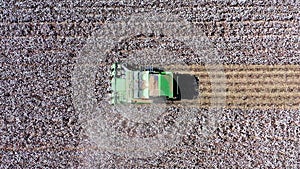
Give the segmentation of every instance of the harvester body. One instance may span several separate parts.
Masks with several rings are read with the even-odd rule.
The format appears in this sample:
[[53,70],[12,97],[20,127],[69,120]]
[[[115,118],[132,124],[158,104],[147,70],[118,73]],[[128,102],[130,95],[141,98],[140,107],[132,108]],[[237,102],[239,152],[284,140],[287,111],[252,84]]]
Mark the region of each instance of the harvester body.
[[174,91],[174,86],[173,73],[171,72],[150,68],[129,69],[126,64],[116,63],[111,66],[111,78],[112,76],[111,83],[111,99],[110,104],[131,103],[152,103],[158,100],[172,100],[177,99],[177,94],[175,89]]

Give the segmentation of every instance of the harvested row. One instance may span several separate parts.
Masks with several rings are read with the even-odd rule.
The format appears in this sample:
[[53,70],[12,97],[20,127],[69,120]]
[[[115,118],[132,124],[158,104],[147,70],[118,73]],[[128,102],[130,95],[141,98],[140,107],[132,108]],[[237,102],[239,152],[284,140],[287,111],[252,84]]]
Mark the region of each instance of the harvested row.
[[216,70],[220,71],[221,70],[225,71],[226,72],[234,72],[239,71],[236,73],[240,73],[241,70],[244,70],[248,72],[252,71],[263,70],[285,70],[294,71],[292,70],[299,71],[300,69],[300,65],[291,64],[287,65],[281,64],[283,65],[247,65],[239,64],[241,65],[234,64],[230,64],[232,65],[170,65],[164,66],[165,69],[177,71],[183,70],[187,71],[204,72]]
[[291,104],[281,103],[273,103],[269,101],[268,103],[263,103],[257,104],[257,101],[250,103],[249,103],[245,101],[244,103],[240,102],[234,103],[228,103],[231,102],[226,100],[227,102],[225,107],[221,104],[211,104],[211,100],[205,99],[207,100],[197,100],[192,102],[188,101],[182,101],[182,103],[174,103],[177,104],[183,105],[185,106],[198,108],[209,109],[216,108],[235,109],[249,110],[253,109],[262,110],[278,109],[291,110],[295,110],[299,109],[299,106],[300,102],[290,103]]
[[[188,105],[206,108],[208,108],[215,105],[220,107],[224,107],[224,105],[218,105],[218,102],[214,103],[217,99],[224,102],[226,108],[253,109],[268,109],[272,108],[289,109],[299,109],[300,101],[300,83],[299,79],[300,75],[300,65],[221,65],[222,70],[215,66],[211,70],[209,66],[197,66],[194,65],[190,66],[180,65],[182,66],[176,66],[178,73],[187,74],[193,74],[199,78],[199,92],[200,94],[198,100],[187,100],[181,101]],[[173,70],[170,66],[168,70]],[[221,78],[225,76],[227,78]]]

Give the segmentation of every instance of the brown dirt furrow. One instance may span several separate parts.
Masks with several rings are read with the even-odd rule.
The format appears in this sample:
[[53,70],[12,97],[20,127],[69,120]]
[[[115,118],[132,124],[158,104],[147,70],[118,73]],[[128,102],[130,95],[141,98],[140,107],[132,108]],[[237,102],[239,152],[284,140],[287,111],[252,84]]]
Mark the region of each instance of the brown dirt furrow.
[[[299,107],[300,101],[300,97],[257,97],[253,96],[247,97],[234,97],[230,96],[232,97],[226,97],[226,100],[224,97],[225,102],[228,104],[232,105],[247,104],[258,105],[267,104],[272,105],[270,104],[277,105],[281,104],[280,105],[284,104],[289,105],[296,105],[296,103]],[[184,103],[188,103],[197,104],[197,103],[210,104],[212,100],[216,97],[199,97],[198,99],[192,100],[184,100],[180,102]],[[222,98],[220,95],[218,98]]]
[[267,98],[265,99],[272,98],[299,98],[300,100],[300,93],[295,93],[289,92],[291,93],[285,92],[276,92],[272,93],[262,92],[247,92],[226,92],[222,93],[202,92],[201,94],[200,92],[200,97],[205,97],[209,98],[213,97],[217,98],[220,97],[233,98],[248,98],[246,97],[253,98],[253,97],[260,98]]
[[180,103],[190,107],[194,107],[207,109],[216,108],[235,109],[249,110],[254,109],[262,110],[275,109],[294,110],[299,110],[299,108],[300,102],[287,103],[283,101],[275,102],[271,102],[268,100],[264,102],[260,102],[258,103],[257,101],[253,102],[249,102],[243,101],[245,102],[239,102],[236,100],[226,100],[226,106],[213,104],[211,103],[211,99],[209,98],[205,98],[207,99],[202,99],[191,101],[183,101],[187,103]]
[[202,83],[213,83],[228,84],[235,85],[233,84],[238,84],[253,85],[258,83],[259,84],[271,84],[280,83],[285,84],[287,83],[296,85],[300,83],[300,81],[294,80],[300,78],[300,74],[299,76],[273,76],[264,77],[266,76],[246,77],[228,77],[227,75],[226,81],[217,79],[217,78],[212,79],[208,76],[198,76],[197,74],[197,76]]
[[219,76],[224,74],[228,77],[253,77],[262,76],[266,77],[283,76],[298,76],[300,75],[300,71],[287,70],[271,71],[267,70],[249,71],[246,70],[242,71],[237,70],[233,72],[213,72],[209,73],[205,72],[185,71],[180,71],[177,73],[186,74],[191,74],[196,75],[202,77],[204,77],[210,74],[213,76]]
[[242,65],[231,64],[233,65],[210,66],[212,65],[168,65],[163,67],[167,70],[176,70],[181,71],[179,70],[188,71],[201,72],[205,72],[209,71],[212,72],[217,69],[218,71],[222,70],[227,73],[228,72],[239,72],[242,70],[249,72],[252,70],[253,71],[264,70],[268,71],[275,70],[291,70],[289,71],[298,70],[296,71],[300,70],[300,66],[298,65],[293,64],[285,65],[246,65],[240,64]]
[[194,69],[201,69],[201,68],[205,70],[212,69],[212,70],[216,68],[221,68],[225,70],[229,70],[240,69],[269,69],[271,68],[276,69],[289,68],[287,69],[294,68],[299,68],[300,66],[296,64],[285,64],[269,65],[265,65],[259,64],[261,65],[256,65],[252,64],[252,65],[235,64],[219,65],[221,66],[215,65],[195,65],[197,64],[189,65],[173,65],[171,64],[163,67],[168,68],[175,68]]
[[[227,91],[228,89],[229,91],[242,92],[248,91],[261,92],[300,92],[300,83],[291,83],[291,84],[287,86],[283,85],[279,86],[272,83],[267,83],[263,85],[262,85],[258,83],[236,83],[232,84],[226,84]],[[211,84],[209,83],[202,83],[200,89],[202,91],[211,91],[212,89]]]
[[[214,98],[224,98],[227,108],[237,108],[246,109],[261,108],[265,109],[270,108],[299,109],[300,101],[300,83],[299,79],[300,75],[299,65],[224,65],[224,70],[223,74],[226,78],[226,80],[217,77],[223,73],[219,71],[214,72],[214,69],[209,69],[209,67],[193,65],[185,68],[188,71],[180,71],[180,73],[189,74],[193,74],[199,78],[199,101],[191,100],[183,102],[194,104],[195,103],[205,107],[210,106],[211,102]],[[225,87],[225,90],[219,92],[211,89],[218,86]],[[188,70],[197,70],[201,70],[197,72]],[[178,68],[184,68],[184,66],[180,67]]]
[[232,105],[228,105],[225,107],[221,106],[223,105],[218,106],[214,106],[210,104],[205,104],[200,103],[198,104],[199,105],[195,104],[186,105],[192,108],[192,107],[206,109],[222,108],[234,110],[234,109],[245,110],[270,110],[274,109],[285,110],[299,110],[299,105],[281,105],[267,104],[257,105],[249,104],[245,104],[235,105],[237,104]]

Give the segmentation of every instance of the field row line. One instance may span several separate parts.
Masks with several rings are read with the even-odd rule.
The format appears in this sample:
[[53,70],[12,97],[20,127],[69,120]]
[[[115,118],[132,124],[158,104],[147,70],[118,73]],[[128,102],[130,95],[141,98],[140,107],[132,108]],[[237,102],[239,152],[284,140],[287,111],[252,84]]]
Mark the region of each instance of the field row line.
[[[112,4],[114,5],[99,3],[101,4],[98,4],[92,1],[88,1],[84,4],[76,6],[66,6],[70,4],[65,4],[59,7],[59,10],[66,10],[70,9],[75,10],[85,10],[83,11],[90,10],[98,10],[109,11],[117,9],[134,8],[138,7],[137,6],[132,4]],[[263,7],[261,4],[253,4],[246,6],[245,5],[239,6],[228,4],[226,4],[226,10],[230,11],[232,9],[235,11],[239,9],[244,10],[254,9],[256,10],[260,9],[265,10],[270,8],[275,12],[279,12],[276,10],[280,10],[284,11],[283,14],[287,13],[289,13],[285,10],[280,9],[283,8],[282,4],[278,6],[272,6],[274,5],[266,6],[264,3]],[[195,9],[199,10],[200,9],[209,7],[212,5],[216,6],[221,5],[219,6],[224,6],[224,4],[216,4],[207,2],[203,3],[204,2],[200,3],[190,5],[188,4],[183,4],[179,7],[185,9]],[[16,5],[14,9],[17,10],[25,11],[30,9],[34,10],[36,8],[31,8],[27,6],[24,6],[20,5],[21,6]],[[288,7],[289,11],[291,8],[295,10],[299,9],[292,5],[284,5],[285,9]],[[0,11],[6,10],[4,8],[0,8]],[[150,5],[152,4],[147,4]],[[86,6],[83,5],[88,5]]]
[[299,77],[300,75],[300,71],[288,71],[280,70],[278,71],[260,71],[246,72],[248,71],[242,72],[215,72],[211,73],[201,72],[194,72],[190,71],[184,72],[179,72],[177,73],[184,74],[188,74],[197,76],[202,77],[208,77],[212,79],[215,79],[215,77],[227,77],[227,79],[237,78],[241,79],[254,78],[261,78],[276,77],[280,76],[281,78],[285,78],[293,76],[294,77]]
[[[72,38],[81,39],[83,38],[85,39],[89,36],[85,35],[78,35],[72,36],[74,35],[69,36],[55,35],[57,36],[49,35],[30,35],[26,36],[0,36],[0,39],[22,39],[37,38],[41,38],[55,37],[55,39],[61,39]],[[238,37],[247,37],[268,38],[273,37],[286,38],[290,38],[292,37],[297,38],[300,36],[291,34],[289,35],[285,35],[287,34],[281,35],[274,34],[270,34],[268,35],[250,35],[252,36],[246,35],[239,35]],[[216,38],[219,36],[215,35],[213,36],[207,36],[210,38]],[[236,35],[230,35],[225,37],[231,37],[237,37]],[[285,30],[287,30],[286,28]]]
[[290,64],[283,64],[267,65],[259,64],[261,65],[253,64],[246,65],[244,64],[225,64],[221,65],[215,64],[216,65],[211,64],[203,65],[198,65],[192,64],[194,65],[168,65],[163,67],[166,68],[174,68],[178,69],[179,68],[183,68],[187,70],[192,70],[197,69],[209,71],[208,70],[226,70],[245,69],[249,69],[264,68],[262,69],[271,68],[291,68],[295,67],[299,68],[300,66],[300,65]]
[[219,85],[230,86],[238,86],[236,87],[243,86],[255,86],[257,87],[266,85],[269,86],[276,86],[281,85],[285,87],[289,87],[291,85],[300,85],[300,81],[298,80],[299,76],[295,76],[293,77],[288,78],[282,77],[278,77],[262,79],[256,78],[251,79],[250,77],[248,78],[238,78],[240,77],[235,78],[215,79],[207,78],[205,79],[201,77],[199,79],[199,84],[203,86],[208,85],[212,86],[212,85],[216,86],[215,85],[221,86]]
[[202,97],[247,97],[245,96],[252,97],[263,97],[268,98],[279,97],[283,96],[284,97],[299,97],[300,99],[300,92],[284,92],[286,91],[280,92],[274,92],[276,93],[270,92],[259,92],[251,91],[241,92],[229,91],[226,91],[222,92],[202,92],[198,94]]
[[[100,21],[84,22],[79,22],[71,21],[73,22],[67,21],[32,21],[14,22],[2,22],[4,21],[0,22],[0,25],[17,25],[24,24],[31,25],[29,24],[42,25],[48,24],[51,25],[57,25],[72,24],[76,25],[77,24],[82,24],[86,25],[93,24],[103,24],[107,23],[104,21]],[[297,23],[297,21],[295,20],[268,20],[270,21],[262,20],[243,20],[239,21],[196,21],[191,23],[198,24],[229,24],[227,23],[234,24],[239,24],[264,23],[280,24],[281,23]],[[281,13],[284,14],[286,13]]]
[[209,101],[206,102],[200,101],[196,103],[177,103],[175,104],[180,104],[183,106],[185,106],[193,108],[193,107],[198,108],[211,109],[215,108],[232,109],[252,110],[256,109],[259,110],[269,110],[273,109],[292,110],[299,110],[300,108],[300,101],[292,104],[284,103],[276,104],[278,103],[270,103],[272,102],[266,103],[262,103],[258,104],[254,103],[250,103],[242,102],[238,104],[233,102],[218,103],[213,103]]

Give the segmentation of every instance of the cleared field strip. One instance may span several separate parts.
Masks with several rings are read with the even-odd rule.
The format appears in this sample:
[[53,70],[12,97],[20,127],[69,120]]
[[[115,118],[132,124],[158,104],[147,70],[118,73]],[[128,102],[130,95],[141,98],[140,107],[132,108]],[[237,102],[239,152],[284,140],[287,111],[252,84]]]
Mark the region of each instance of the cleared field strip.
[[[274,108],[285,109],[300,109],[300,65],[220,65],[220,69],[216,66],[193,65],[189,66],[183,65],[174,67],[169,65],[169,70],[184,74],[193,74],[199,78],[199,98],[196,100],[185,100],[181,103],[197,107],[210,108],[213,104],[215,99],[220,99],[225,101],[225,107],[228,108],[251,109],[270,109]],[[221,89],[225,87],[225,89],[218,91],[218,86]],[[225,75],[226,79],[219,78]],[[224,107],[222,104],[220,107]]]
[[[245,101],[244,103],[241,102],[233,104],[229,101],[225,107],[223,108],[230,109],[238,109],[247,110],[254,109],[263,110],[278,109],[291,110],[295,110],[299,109],[299,106],[300,102],[290,104],[282,103],[273,103],[270,101],[267,102],[269,103],[263,103],[257,104],[257,101],[253,103],[249,103]],[[174,103],[178,105],[179,104],[184,106],[200,108],[206,109],[217,108],[223,107],[223,105],[212,105],[210,100],[206,99],[204,100],[198,100],[190,102],[188,101],[184,101],[180,103]]]
[[230,65],[187,65],[170,65],[164,66],[164,68],[174,70],[181,70],[179,69],[185,70],[189,70],[199,72],[203,71],[205,72],[208,70],[213,70],[218,69],[218,70],[222,69],[227,72],[239,70],[245,70],[249,71],[254,70],[281,70],[300,70],[300,65],[291,64],[287,65],[245,65],[241,64],[237,65],[238,64],[234,64]]

